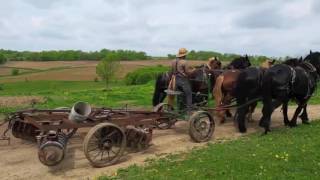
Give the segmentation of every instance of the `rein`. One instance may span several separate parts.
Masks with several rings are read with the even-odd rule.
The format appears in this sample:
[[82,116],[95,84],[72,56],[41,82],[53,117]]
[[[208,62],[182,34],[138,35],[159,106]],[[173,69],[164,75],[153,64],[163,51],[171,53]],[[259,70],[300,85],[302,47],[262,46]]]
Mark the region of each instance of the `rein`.
[[249,105],[262,99],[263,98],[260,97],[256,98],[246,102],[246,103],[239,105],[235,104],[229,105],[221,106],[214,108],[208,108],[208,110],[212,110],[217,111],[223,110],[238,109]]

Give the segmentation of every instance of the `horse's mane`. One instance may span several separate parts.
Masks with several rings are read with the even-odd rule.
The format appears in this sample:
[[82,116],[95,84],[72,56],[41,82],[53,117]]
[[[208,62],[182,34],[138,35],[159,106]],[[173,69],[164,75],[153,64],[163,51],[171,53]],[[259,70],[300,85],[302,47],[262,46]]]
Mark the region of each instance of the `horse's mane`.
[[250,67],[251,64],[249,59],[248,56],[239,56],[241,57],[237,57],[233,60],[225,67],[223,68],[226,69],[232,69],[232,68],[236,69],[240,69],[244,68],[244,63],[247,62],[248,62]]

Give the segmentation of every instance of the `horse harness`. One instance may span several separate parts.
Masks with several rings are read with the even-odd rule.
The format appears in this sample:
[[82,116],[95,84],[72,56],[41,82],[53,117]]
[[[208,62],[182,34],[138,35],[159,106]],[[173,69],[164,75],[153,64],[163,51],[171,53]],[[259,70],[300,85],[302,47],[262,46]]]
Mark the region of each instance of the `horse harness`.
[[312,96],[312,92],[314,92],[310,89],[314,89],[314,84],[313,86],[312,80],[313,78],[316,82],[317,81],[319,77],[318,76],[316,68],[310,63],[305,61],[306,62],[304,62],[300,64],[304,66],[300,66],[301,68],[302,70],[303,68],[304,73],[306,76],[308,80],[308,88],[307,95],[303,98],[306,99],[307,99],[311,97]]
[[[305,76],[306,76],[308,80],[307,87],[307,93],[304,99],[307,99],[311,97],[313,91],[310,89],[313,89],[313,85],[312,81],[313,77],[311,77],[314,73],[315,75],[315,81],[319,78],[316,72],[317,72],[316,69],[311,63],[307,62],[302,62],[301,64],[296,67],[299,68],[303,71]],[[296,71],[293,67],[289,66],[291,73],[291,80],[288,87],[288,90],[290,94],[294,93],[293,86],[294,83],[296,79]]]

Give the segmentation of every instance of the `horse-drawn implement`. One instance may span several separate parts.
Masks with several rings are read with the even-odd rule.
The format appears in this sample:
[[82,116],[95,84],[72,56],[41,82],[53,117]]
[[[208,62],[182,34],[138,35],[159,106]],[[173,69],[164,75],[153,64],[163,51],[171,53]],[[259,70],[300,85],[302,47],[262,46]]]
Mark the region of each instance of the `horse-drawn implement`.
[[[142,111],[123,109],[97,108],[92,109],[88,104],[80,102],[75,104],[72,109],[65,109],[45,110],[33,109],[20,111],[13,113],[8,116],[8,128],[14,137],[30,141],[38,142],[38,156],[41,163],[48,166],[54,166],[60,163],[64,158],[69,139],[81,128],[90,128],[83,141],[83,150],[86,157],[94,167],[102,167],[114,164],[119,160],[127,148],[132,148],[140,150],[148,147],[152,139],[153,128],[159,126],[164,122],[171,125],[176,122],[179,115],[173,111],[169,111],[162,106],[154,111]],[[198,111],[193,114],[190,119],[189,135],[196,142],[201,142],[208,141],[212,136],[214,129],[214,121],[210,114],[204,111]],[[9,139],[5,135],[3,139]]]

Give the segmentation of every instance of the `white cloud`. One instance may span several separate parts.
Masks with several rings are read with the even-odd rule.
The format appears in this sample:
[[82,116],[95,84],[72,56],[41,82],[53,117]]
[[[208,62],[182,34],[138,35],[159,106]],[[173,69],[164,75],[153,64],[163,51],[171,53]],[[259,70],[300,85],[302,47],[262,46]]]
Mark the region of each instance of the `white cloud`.
[[142,50],[154,55],[165,55],[169,53],[175,53],[180,46],[198,50],[213,50],[222,52],[260,54],[275,56],[298,55],[306,53],[309,49],[320,50],[320,35],[317,31],[320,27],[320,5],[319,1],[313,0],[300,1],[296,0],[276,0],[264,1],[244,0],[214,1],[178,0],[174,1],[168,0],[156,0],[152,1],[146,0],[82,0],[12,0],[3,2],[0,8],[0,48],[24,50],[70,49],[97,50],[104,48],[117,49],[129,49]]

